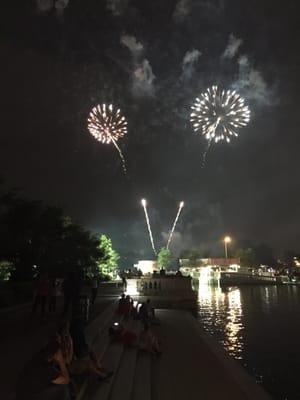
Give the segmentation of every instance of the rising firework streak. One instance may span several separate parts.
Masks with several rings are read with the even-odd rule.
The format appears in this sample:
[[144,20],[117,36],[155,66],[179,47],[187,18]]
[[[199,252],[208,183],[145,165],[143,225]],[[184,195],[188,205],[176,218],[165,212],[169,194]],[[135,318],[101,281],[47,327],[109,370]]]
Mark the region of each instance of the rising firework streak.
[[179,205],[178,211],[173,224],[168,240],[166,248],[168,249],[171,242],[172,238],[174,232],[180,215],[182,209],[184,205],[184,203],[182,200]]
[[142,205],[144,210],[147,226],[150,240],[154,254],[157,255],[157,251],[156,251],[153,239],[150,223],[147,211],[147,203],[145,199],[142,199],[141,202]]

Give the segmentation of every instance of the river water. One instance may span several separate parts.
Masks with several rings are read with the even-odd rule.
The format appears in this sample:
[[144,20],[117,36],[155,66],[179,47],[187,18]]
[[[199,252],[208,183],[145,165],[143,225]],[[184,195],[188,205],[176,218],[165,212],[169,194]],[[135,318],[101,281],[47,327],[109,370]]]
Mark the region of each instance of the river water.
[[214,336],[231,356],[238,360],[272,396],[275,399],[300,400],[300,286],[291,285],[281,286],[248,286],[232,287],[224,289],[203,284],[199,285],[198,298],[198,317],[205,330]]

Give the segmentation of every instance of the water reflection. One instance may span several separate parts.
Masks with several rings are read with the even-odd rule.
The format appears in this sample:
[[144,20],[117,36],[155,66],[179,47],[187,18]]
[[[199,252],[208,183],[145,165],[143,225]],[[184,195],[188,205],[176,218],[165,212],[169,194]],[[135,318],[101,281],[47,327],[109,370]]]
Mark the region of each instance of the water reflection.
[[226,351],[236,359],[240,359],[241,363],[256,380],[260,382],[272,396],[272,398],[280,400],[284,399],[293,400],[299,399],[300,387],[299,370],[300,348],[299,344],[300,330],[299,308],[300,302],[300,285],[257,285],[253,286],[248,285],[223,289],[205,284],[199,284],[198,309],[199,320],[205,329],[223,345]]
[[228,288],[228,290],[224,291],[219,287],[199,283],[198,297],[199,311],[204,328],[211,333],[217,335],[220,341],[223,345],[226,351],[237,359],[242,359],[242,354],[244,341],[243,334],[244,327],[243,324],[243,314],[241,296],[240,290],[237,288]]

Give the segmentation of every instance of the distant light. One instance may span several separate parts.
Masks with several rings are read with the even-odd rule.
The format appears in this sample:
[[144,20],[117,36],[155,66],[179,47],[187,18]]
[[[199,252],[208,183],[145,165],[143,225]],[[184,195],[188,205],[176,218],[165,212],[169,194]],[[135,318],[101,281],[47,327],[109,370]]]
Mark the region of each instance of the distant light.
[[181,201],[180,203],[180,207],[181,209],[184,205],[184,201]]
[[227,243],[231,243],[231,237],[227,236],[224,238],[224,242]]
[[146,200],[147,199],[142,199],[141,202],[142,206],[145,207],[147,203]]

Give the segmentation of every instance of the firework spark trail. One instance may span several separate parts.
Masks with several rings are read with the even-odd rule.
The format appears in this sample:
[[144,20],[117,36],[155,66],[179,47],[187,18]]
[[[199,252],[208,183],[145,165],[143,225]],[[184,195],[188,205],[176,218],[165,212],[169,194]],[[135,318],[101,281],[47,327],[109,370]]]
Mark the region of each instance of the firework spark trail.
[[210,149],[212,143],[212,139],[211,141],[210,139],[205,150],[203,154],[202,160],[202,164],[201,167],[203,168],[205,167],[207,155]]
[[117,144],[113,137],[111,137],[112,142],[117,150],[121,159],[122,163],[123,170],[126,175],[127,173],[127,171],[125,159],[121,150]]
[[127,173],[125,159],[121,150],[117,143],[118,139],[124,136],[127,132],[127,122],[124,116],[122,116],[120,108],[115,110],[111,103],[108,107],[105,103],[101,105],[98,105],[93,108],[90,113],[87,121],[88,123],[88,129],[95,139],[104,144],[108,144],[113,143],[118,152],[122,162],[122,166],[125,174]]
[[142,199],[141,202],[142,205],[144,210],[146,221],[148,229],[150,240],[152,247],[153,250],[155,255],[157,255],[157,251],[156,251],[153,239],[150,223],[148,215],[146,205],[147,207],[147,203],[145,199]]
[[168,249],[172,239],[173,234],[175,230],[177,223],[178,220],[182,209],[184,205],[184,203],[182,200],[179,205],[178,211],[173,224],[168,240],[166,248]]

